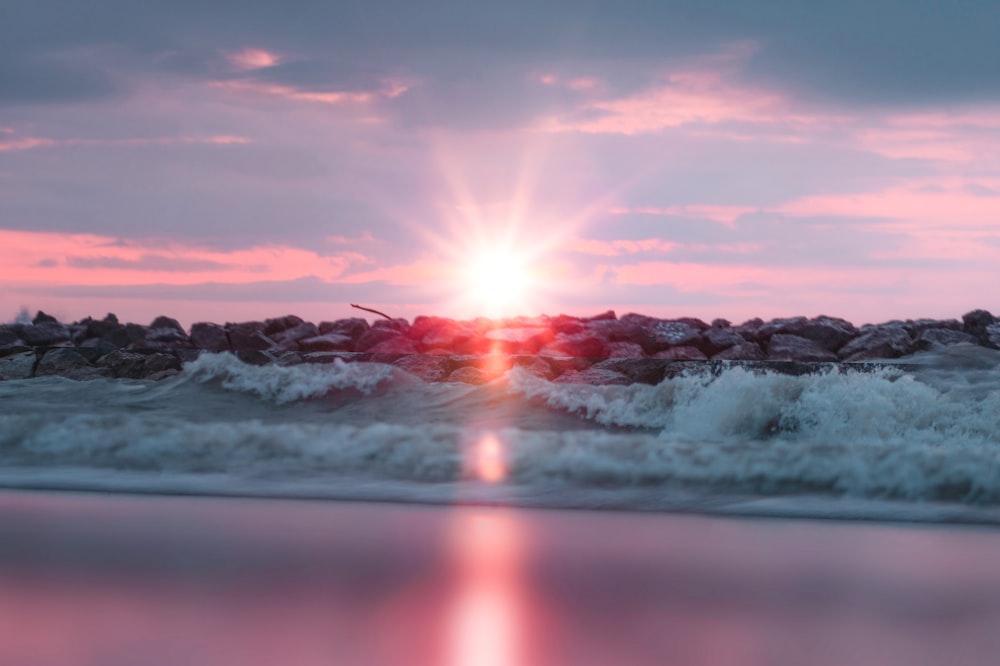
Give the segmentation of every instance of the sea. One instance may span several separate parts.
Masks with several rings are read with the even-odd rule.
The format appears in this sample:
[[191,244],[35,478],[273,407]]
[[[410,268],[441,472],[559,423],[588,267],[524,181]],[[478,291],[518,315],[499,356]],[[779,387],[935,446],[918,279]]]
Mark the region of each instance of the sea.
[[77,381],[54,377],[0,382],[0,488],[347,500],[524,507],[945,523],[1000,524],[1000,351],[971,346],[958,346],[872,367],[841,366],[796,376],[733,364],[717,372],[689,372],[654,385],[600,386],[547,381],[518,366],[488,384],[428,383],[390,364],[362,363],[251,366],[228,354],[206,354],[185,365],[179,375],[159,381],[104,379]]

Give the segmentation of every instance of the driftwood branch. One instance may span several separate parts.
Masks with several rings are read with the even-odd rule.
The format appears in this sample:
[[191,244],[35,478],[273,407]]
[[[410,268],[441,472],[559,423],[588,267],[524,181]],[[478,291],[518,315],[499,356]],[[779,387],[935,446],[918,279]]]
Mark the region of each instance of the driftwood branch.
[[352,303],[349,305],[353,308],[359,309],[365,311],[382,316],[391,321],[392,319],[390,316],[380,311]]

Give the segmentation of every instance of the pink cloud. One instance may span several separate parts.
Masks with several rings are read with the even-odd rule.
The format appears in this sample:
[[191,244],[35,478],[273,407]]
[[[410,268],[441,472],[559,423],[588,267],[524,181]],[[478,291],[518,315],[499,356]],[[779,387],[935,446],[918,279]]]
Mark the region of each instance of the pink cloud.
[[112,147],[172,145],[179,144],[239,145],[251,143],[251,138],[233,135],[216,135],[211,136],[149,137],[142,137],[119,139],[95,138],[75,138],[23,137],[10,140],[0,140],[0,152],[13,152],[43,148],[67,146],[105,146]]
[[680,205],[661,207],[642,206],[636,207],[616,207],[611,209],[611,213],[617,215],[634,214],[657,215],[669,215],[697,219],[708,219],[727,224],[731,224],[740,216],[747,213],[754,212],[758,208],[751,206],[740,206],[701,204],[697,205]]
[[136,242],[123,244],[115,238],[86,234],[0,230],[0,280],[7,284],[142,285],[146,284],[193,285],[206,282],[241,283],[268,280],[293,280],[309,276],[331,281],[339,279],[352,264],[368,262],[368,258],[358,252],[342,252],[332,256],[322,256],[314,252],[283,246],[263,246],[225,252],[187,245]]
[[400,79],[388,79],[382,82],[382,87],[376,90],[364,91],[319,91],[297,88],[292,86],[249,80],[212,81],[208,84],[214,88],[234,94],[246,94],[276,97],[292,101],[337,105],[348,104],[365,105],[379,98],[392,99],[405,93],[413,84]]
[[249,71],[269,67],[276,65],[281,61],[280,57],[276,54],[260,48],[246,48],[240,51],[226,54],[227,61],[236,69],[240,71]]

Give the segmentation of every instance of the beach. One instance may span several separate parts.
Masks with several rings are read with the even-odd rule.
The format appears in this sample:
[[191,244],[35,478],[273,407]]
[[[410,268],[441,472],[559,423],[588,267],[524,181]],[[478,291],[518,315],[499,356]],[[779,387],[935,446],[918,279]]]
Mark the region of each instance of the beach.
[[350,502],[189,497],[90,493],[1,491],[0,500],[0,628],[0,665],[132,664],[518,664],[990,664],[1000,645],[995,628],[1000,620],[1000,535],[994,529],[954,526],[713,517],[663,513],[596,512]]

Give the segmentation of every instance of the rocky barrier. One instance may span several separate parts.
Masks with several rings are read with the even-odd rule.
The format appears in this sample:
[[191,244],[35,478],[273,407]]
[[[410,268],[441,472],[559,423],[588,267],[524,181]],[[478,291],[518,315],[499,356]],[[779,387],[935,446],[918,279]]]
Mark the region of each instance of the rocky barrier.
[[1000,350],[1000,320],[986,310],[973,310],[958,320],[919,319],[860,326],[834,317],[796,317],[770,320],[754,319],[735,326],[720,318],[709,323],[693,318],[662,319],[631,313],[619,317],[611,311],[593,317],[551,316],[461,321],[427,315],[408,320],[348,318],[314,324],[292,315],[265,320],[225,324],[195,323],[188,332],[174,319],[160,315],[149,326],[120,322],[115,315],[65,324],[40,311],[31,322],[0,325],[0,380],[58,376],[79,380],[101,378],[161,379],[178,373],[183,363],[205,352],[231,352],[245,362],[258,365],[374,361],[394,364],[428,381],[485,382],[516,365],[550,380],[596,384],[656,383],[673,374],[692,370],[715,372],[733,363],[796,374],[848,367],[863,367],[866,362],[903,358],[919,352],[937,350],[956,345],[976,345]]

